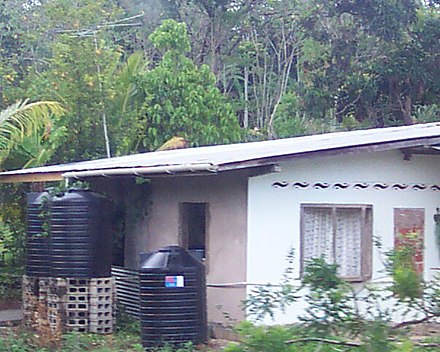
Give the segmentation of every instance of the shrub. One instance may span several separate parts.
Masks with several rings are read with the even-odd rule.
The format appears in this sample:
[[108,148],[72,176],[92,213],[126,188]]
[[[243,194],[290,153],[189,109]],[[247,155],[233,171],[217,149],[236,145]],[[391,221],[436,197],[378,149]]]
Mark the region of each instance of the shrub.
[[274,326],[272,327],[256,326],[248,322],[245,322],[238,325],[237,330],[243,338],[242,342],[238,345],[234,344],[230,344],[225,348],[225,352],[253,352],[251,351],[260,352],[275,352],[294,351],[294,349],[286,345],[284,342],[292,338],[292,330],[285,326]]

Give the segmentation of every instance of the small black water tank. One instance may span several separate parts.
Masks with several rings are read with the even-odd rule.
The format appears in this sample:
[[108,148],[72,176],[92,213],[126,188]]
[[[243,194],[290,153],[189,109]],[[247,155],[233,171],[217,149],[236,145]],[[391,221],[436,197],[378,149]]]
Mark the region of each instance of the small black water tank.
[[50,214],[49,209],[52,196],[48,192],[36,193],[38,192],[27,193],[27,220],[26,243],[26,252],[25,271],[27,276],[41,276],[46,277],[50,275],[49,252],[49,228]]
[[50,249],[51,273],[52,277],[74,277],[78,278],[105,277],[110,276],[111,266],[112,241],[111,228],[111,203],[107,198],[97,193],[85,190],[71,189],[68,192],[52,198],[50,231],[51,235]]
[[191,341],[195,344],[206,342],[207,338],[206,292],[205,269],[203,263],[194,257],[182,248],[177,246],[169,246],[152,253],[141,256],[140,282],[141,332],[143,346],[147,348],[167,343],[180,344]]

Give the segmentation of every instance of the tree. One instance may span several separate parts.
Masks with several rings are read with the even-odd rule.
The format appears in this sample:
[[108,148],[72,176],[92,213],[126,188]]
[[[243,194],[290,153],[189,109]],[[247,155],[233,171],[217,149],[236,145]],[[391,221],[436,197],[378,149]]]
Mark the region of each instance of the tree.
[[[139,24],[136,16],[128,17],[116,0],[83,0],[74,2],[66,0],[55,1],[42,1],[25,12],[24,23],[10,20],[11,25],[18,27],[23,35],[18,36],[28,49],[29,60],[17,59],[23,68],[18,73],[12,72],[8,65],[0,63],[0,74],[5,73],[12,77],[2,85],[4,80],[0,77],[0,84],[4,90],[0,89],[0,95],[9,101],[19,96],[26,96],[33,100],[38,99],[61,101],[67,110],[63,117],[53,123],[57,134],[51,134],[50,153],[39,153],[48,148],[35,140],[21,145],[16,154],[19,158],[31,152],[33,160],[57,162],[75,161],[113,155],[132,153],[132,136],[138,135],[138,105],[135,101],[137,97],[133,76],[144,69],[146,64],[145,56],[137,53],[131,57],[126,32],[129,28],[132,35],[136,34],[135,26]],[[20,63],[32,62],[37,64],[25,66]],[[10,2],[18,0],[6,0]]]
[[204,145],[235,142],[240,140],[240,129],[231,107],[226,101],[216,86],[215,77],[206,65],[198,67],[185,55],[190,49],[190,44],[185,24],[170,20],[165,20],[159,28],[150,35],[149,39],[157,50],[163,53],[162,60],[152,69],[139,76],[138,83],[145,95],[145,111],[144,122],[145,134],[142,140],[143,146],[150,150],[155,149],[174,136],[182,137],[194,145]]
[[[429,111],[432,119],[439,118],[435,105],[438,100],[438,53],[438,42],[431,40],[438,35],[439,13],[437,7],[414,0],[396,1],[390,0],[340,1],[316,0],[307,4],[299,14],[301,27],[307,35],[300,59],[299,84],[293,88],[293,94],[298,97],[299,110],[309,118],[320,119],[342,128],[376,127],[414,123],[414,110]],[[309,56],[313,51],[322,53],[318,56]]]
[[299,50],[304,37],[299,30],[298,19],[291,14],[297,10],[296,3],[291,1],[269,1],[263,2],[259,6],[255,5],[253,15],[247,19],[247,25],[242,31],[242,39],[238,48],[241,52],[242,63],[240,67],[243,73],[243,97],[245,110],[243,114],[243,126],[257,128],[271,138],[275,138],[274,124],[280,104],[291,85],[297,79],[295,64],[298,60]]
[[[145,140],[149,125],[151,133],[163,134],[162,120],[151,123],[153,107],[140,104],[150,102],[151,96],[145,97],[144,78],[148,59],[156,73],[165,67],[166,48],[158,49],[148,37],[165,17],[186,23],[189,48],[181,57],[190,60],[200,74],[206,64],[214,75],[215,85],[235,112],[235,118],[243,128],[255,133],[252,138],[274,138],[313,133],[337,129],[349,129],[438,120],[440,112],[438,98],[440,93],[438,32],[440,25],[438,1],[396,0],[254,0],[250,1],[206,0],[102,0],[60,1],[4,0],[0,5],[0,106],[7,106],[21,97],[61,101],[69,110],[56,126],[58,131],[65,127],[66,131],[53,146],[52,163],[102,157],[110,150],[112,155],[126,154],[150,146]],[[41,148],[33,143],[35,156]],[[173,136],[169,133],[161,141]],[[154,142],[152,148],[161,144]]]
[[65,111],[58,102],[44,101],[30,103],[26,100],[22,100],[0,111],[0,162],[6,158],[13,147],[35,132],[42,127],[46,127],[45,135],[48,137],[50,133],[51,122],[50,121],[50,115],[60,116]]

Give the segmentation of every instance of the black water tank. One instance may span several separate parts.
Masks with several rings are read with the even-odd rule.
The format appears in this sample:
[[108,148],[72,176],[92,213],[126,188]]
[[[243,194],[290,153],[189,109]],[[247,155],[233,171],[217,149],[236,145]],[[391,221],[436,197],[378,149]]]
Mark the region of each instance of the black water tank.
[[51,239],[50,246],[51,276],[56,277],[70,277],[81,278],[104,277],[110,276],[111,266],[112,241],[111,228],[111,203],[107,198],[97,193],[85,190],[72,189],[61,195],[53,197],[51,205],[51,222],[50,227]]
[[50,214],[49,209],[52,196],[47,192],[38,193],[33,192],[27,194],[27,220],[26,243],[26,252],[25,271],[27,276],[39,276],[46,277],[50,275],[49,252],[49,234]]
[[194,257],[182,248],[175,246],[169,246],[147,255],[141,256],[140,280],[141,333],[143,346],[147,348],[167,343],[180,344],[191,341],[195,344],[206,342],[207,338],[206,292],[205,269],[203,263]]

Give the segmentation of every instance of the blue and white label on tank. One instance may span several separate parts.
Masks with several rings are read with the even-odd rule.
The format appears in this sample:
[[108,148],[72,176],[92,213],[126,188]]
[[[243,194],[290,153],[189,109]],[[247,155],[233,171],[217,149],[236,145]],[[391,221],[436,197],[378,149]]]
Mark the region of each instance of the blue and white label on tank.
[[165,276],[165,287],[171,287],[169,288],[176,287],[184,287],[184,276]]

